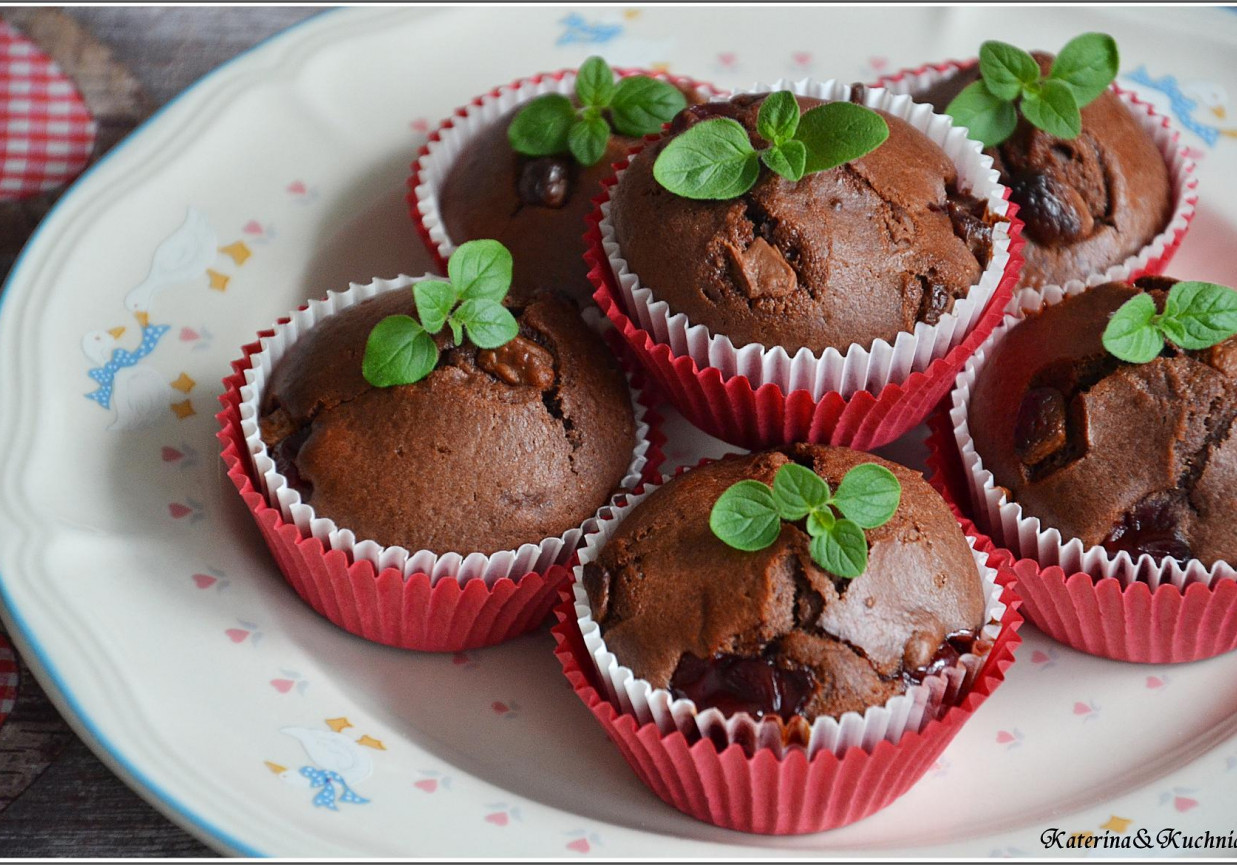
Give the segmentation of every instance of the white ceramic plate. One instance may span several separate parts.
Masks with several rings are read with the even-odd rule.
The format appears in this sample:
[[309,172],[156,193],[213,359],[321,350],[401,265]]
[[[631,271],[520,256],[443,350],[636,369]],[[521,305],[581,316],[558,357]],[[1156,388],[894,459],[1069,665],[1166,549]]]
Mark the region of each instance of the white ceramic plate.
[[[1138,88],[1201,130],[1184,136],[1200,157],[1202,204],[1173,273],[1236,284],[1237,144],[1219,110],[1237,108],[1237,15],[1219,9],[922,9],[477,8],[436,10],[355,9],[314,19],[212,74],[126,141],[68,193],[28,246],[0,299],[0,578],[5,624],[61,709],[111,766],[167,814],[222,851],[270,855],[563,856],[976,855],[1041,854],[1047,828],[1135,839],[1139,830],[1229,833],[1237,804],[1237,655],[1175,668],[1122,665],[1074,653],[1028,630],[1008,680],[909,795],[874,817],[836,832],[782,839],[745,836],[700,824],[665,806],[641,785],[564,682],[545,629],[501,648],[456,655],[413,654],[367,644],[320,620],[285,586],[218,460],[213,416],[227,366],[257,331],[306,299],[357,280],[425,270],[426,261],[402,204],[407,167],[428,127],[479,92],[529,72],[571,66],[596,51],[623,65],[662,64],[727,86],[797,74],[870,80],[901,66],[972,54],[985,37],[1056,49],[1076,32],[1101,28],[1119,37],[1125,74],[1143,65],[1162,90]],[[671,421],[673,464],[726,450],[679,421]],[[102,377],[114,385],[105,409],[89,376],[117,346],[133,352]],[[150,313],[150,343],[139,352],[134,310]],[[326,769],[349,782],[350,798],[338,783],[312,788]],[[1178,856],[1191,851],[1155,848],[1120,852]],[[914,440],[892,450],[918,460]]]

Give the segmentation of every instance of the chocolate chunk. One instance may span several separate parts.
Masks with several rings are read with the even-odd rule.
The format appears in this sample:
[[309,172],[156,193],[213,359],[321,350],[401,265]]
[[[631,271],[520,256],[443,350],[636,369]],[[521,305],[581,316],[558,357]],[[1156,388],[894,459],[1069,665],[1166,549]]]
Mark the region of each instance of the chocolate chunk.
[[853,83],[851,86],[850,102],[860,105],[864,105],[866,99],[867,89],[865,85],[861,83]]
[[598,622],[604,624],[607,617],[610,600],[610,586],[611,578],[608,570],[596,562],[589,562],[582,566],[582,581],[587,594],[594,619]]
[[903,665],[908,670],[920,670],[928,667],[941,648],[938,636],[922,631],[915,631],[911,635],[906,644],[903,656]]
[[743,251],[731,244],[726,244],[734,280],[751,300],[763,297],[783,297],[793,293],[797,285],[797,277],[794,270],[785,259],[777,248],[768,243],[764,238],[758,237]]
[[273,446],[286,438],[296,431],[297,427],[296,423],[287,411],[282,407],[276,407],[260,419],[260,432],[262,440],[269,446]]
[[1039,243],[1047,245],[1069,244],[1092,234],[1095,222],[1086,203],[1076,190],[1053,177],[1036,171],[1023,171],[1014,175],[1010,182],[1010,199],[1019,205],[1018,215],[1025,224],[1024,231],[1028,237]]
[[[974,631],[959,631],[948,635],[945,641],[937,646],[927,645],[933,641],[928,634],[915,634],[922,639],[923,645],[918,647],[914,642],[908,643],[905,662],[906,676],[911,682],[921,682],[925,679],[957,664],[961,656],[969,653],[984,654],[992,647],[985,641],[978,640]],[[918,657],[910,657],[913,645],[920,649]]]
[[700,710],[708,707],[717,708],[728,716],[742,711],[757,717],[776,714],[787,721],[805,706],[815,690],[815,679],[810,669],[803,667],[780,666],[773,657],[747,657],[720,653],[707,661],[687,652],[681,658],[671,678],[670,689],[675,696],[691,699]]
[[1177,513],[1182,504],[1173,495],[1162,495],[1147,498],[1125,514],[1103,542],[1103,546],[1113,554],[1126,550],[1135,560],[1144,553],[1156,558],[1167,556],[1179,560],[1186,560],[1193,557],[1188,541],[1180,526]]
[[301,476],[296,461],[297,456],[312,431],[312,423],[307,423],[302,427],[294,431],[277,442],[270,450],[277,471],[284,476],[290,487],[298,491],[305,502],[309,502],[313,492],[313,484]]
[[706,120],[720,118],[734,118],[739,115],[738,103],[726,102],[716,102],[689,106],[675,116],[671,122],[669,129],[669,134],[677,134],[698,123]]
[[1237,379],[1237,339],[1230,338],[1207,349],[1197,352],[1196,356],[1204,363],[1232,379]]
[[1028,390],[1021,403],[1015,424],[1015,447],[1020,459],[1028,466],[1038,464],[1063,448],[1067,442],[1067,420],[1065,397],[1059,390],[1051,387],[1039,387]]
[[918,278],[923,287],[923,293],[917,319],[929,325],[937,324],[950,305],[952,298],[947,287],[934,280],[929,280],[923,276]]
[[[1179,281],[1174,278],[1161,275],[1145,275],[1135,280],[1133,284],[1139,288],[1146,292],[1161,292],[1165,294]],[[1162,302],[1156,305],[1162,310]]]
[[520,172],[517,187],[520,200],[527,205],[557,209],[563,207],[569,197],[571,168],[563,158],[552,156],[526,160]]
[[992,244],[992,226],[986,221],[987,211],[986,202],[962,193],[952,193],[945,206],[956,236],[963,240],[972,254],[982,266],[986,267],[991,258]]
[[479,351],[477,355],[477,366],[512,386],[533,386],[543,391],[552,387],[555,379],[553,355],[546,349],[526,338],[518,336],[498,348]]

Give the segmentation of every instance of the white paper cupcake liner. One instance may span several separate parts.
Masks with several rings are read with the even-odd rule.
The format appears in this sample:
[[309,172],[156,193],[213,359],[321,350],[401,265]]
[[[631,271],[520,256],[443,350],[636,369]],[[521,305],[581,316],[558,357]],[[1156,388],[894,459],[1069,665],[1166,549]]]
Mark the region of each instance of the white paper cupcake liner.
[[1016,557],[1033,559],[1042,567],[1059,566],[1068,574],[1082,571],[1096,579],[1111,577],[1118,579],[1123,586],[1142,581],[1153,591],[1163,583],[1181,588],[1196,582],[1212,587],[1218,580],[1237,580],[1237,571],[1228,563],[1216,562],[1209,568],[1196,558],[1183,563],[1167,556],[1157,559],[1145,553],[1136,559],[1124,550],[1114,555],[1102,546],[1086,546],[1079,538],[1065,538],[1058,529],[1044,526],[1038,518],[1024,514],[1021,505],[1007,497],[976,451],[970,431],[968,418],[971,393],[978,375],[987,359],[1006,334],[1029,314],[1084,291],[1090,286],[1076,280],[1062,286],[1049,286],[1042,289],[1026,288],[1016,293],[1010,305],[1012,311],[970,359],[959,374],[950,399],[950,420],[970,492],[972,511],[979,529],[989,535],[997,546],[1010,550]]
[[[626,515],[661,484],[648,484],[638,495],[629,495],[602,514],[599,531],[588,538],[579,550],[579,564],[575,567],[573,585],[575,614],[584,643],[612,703],[623,713],[631,716],[641,725],[652,722],[664,736],[678,731],[692,740],[701,737],[724,743],[754,743],[758,749],[771,748],[779,759],[790,747],[782,736],[783,725],[772,719],[761,720],[744,712],[727,717],[715,707],[699,711],[691,699],[675,699],[669,690],[655,688],[646,680],[638,678],[608,650],[600,627],[594,620],[582,580],[584,565],[595,560]],[[967,653],[951,667],[864,713],[848,712],[839,718],[819,717],[812,723],[806,748],[809,759],[822,749],[839,756],[849,747],[861,747],[870,751],[882,740],[895,745],[904,734],[918,731],[962,700],[987,657]],[[995,644],[1005,612],[995,570],[987,566],[987,554],[971,549],[985,587],[985,623],[978,637],[989,645]]]
[[[449,174],[457,159],[483,131],[515,107],[547,93],[555,93],[571,97],[575,92],[576,70],[563,70],[518,80],[478,98],[460,108],[433,133],[413,166],[411,205],[419,219],[419,227],[427,243],[444,263],[456,248],[442,221],[439,196]],[[618,76],[646,75],[675,83],[688,83],[702,93],[713,94],[719,92],[710,85],[687,78],[634,69],[615,69]],[[581,236],[584,231],[583,221],[580,227]]]
[[[280,511],[284,520],[295,525],[305,538],[315,537],[329,550],[340,550],[355,560],[370,560],[380,572],[388,567],[401,570],[405,578],[418,573],[428,574],[432,585],[441,579],[454,578],[462,582],[480,578],[489,587],[502,578],[517,579],[528,572],[544,572],[553,565],[564,565],[572,558],[583,536],[596,531],[602,510],[581,525],[558,536],[492,554],[451,552],[442,554],[427,550],[411,551],[399,546],[384,546],[372,540],[358,539],[351,530],[339,527],[334,520],[318,515],[278,471],[260,434],[259,422],[262,397],[273,370],[297,339],[325,317],[387,291],[406,289],[421,280],[438,278],[428,275],[415,278],[401,275],[393,279],[377,279],[366,285],[352,283],[346,291],[328,293],[325,299],[310,301],[305,307],[292,313],[288,322],[275,325],[273,335],[261,339],[262,350],[253,355],[241,391],[240,415],[241,428],[258,484],[270,504]],[[648,424],[644,421],[647,410],[633,387],[632,399],[636,423],[636,444],[631,462],[619,489],[633,489],[641,479],[650,446]]]
[[[1194,216],[1198,199],[1196,165],[1180,142],[1180,133],[1172,127],[1169,118],[1157,112],[1151,104],[1140,99],[1136,93],[1113,85],[1112,89],[1159,149],[1169,173],[1173,210],[1165,228],[1138,252],[1100,272],[1078,276],[1086,287],[1116,281],[1128,281],[1146,274],[1159,275],[1176,252]],[[964,61],[951,61],[902,72],[880,79],[878,85],[894,93],[905,94],[913,98],[973,65],[976,60]]]
[[[804,389],[815,399],[834,391],[848,398],[861,391],[874,393],[886,384],[906,379],[912,372],[921,371],[960,343],[979,319],[1001,281],[1010,257],[1009,222],[1003,220],[993,225],[991,261],[976,284],[934,325],[917,323],[913,332],[900,332],[892,344],[880,338],[868,346],[853,344],[841,352],[832,347],[819,354],[803,347],[791,357],[783,347],[752,344],[737,348],[726,335],[712,333],[705,325],[691,323],[685,314],[673,312],[667,302],[656,300],[656,286],[644,286],[622,256],[610,216],[612,201],[602,203],[600,227],[603,248],[617,280],[624,304],[636,323],[677,355],[690,356],[700,368],[717,368],[723,377],[746,376],[755,388],[771,382],[787,393]],[[1008,214],[1007,189],[999,183],[990,158],[982,154],[979,143],[967,139],[965,128],[954,127],[951,118],[933,113],[931,107],[882,89],[872,88],[865,91],[864,105],[904,119],[939,145],[958,169],[958,188],[986,202],[990,214],[1002,218]],[[783,79],[771,85],[758,84],[735,93],[758,93],[783,90],[828,100],[849,100],[852,86],[835,80],[817,82],[809,79],[793,82]],[[629,160],[617,172],[621,177]]]

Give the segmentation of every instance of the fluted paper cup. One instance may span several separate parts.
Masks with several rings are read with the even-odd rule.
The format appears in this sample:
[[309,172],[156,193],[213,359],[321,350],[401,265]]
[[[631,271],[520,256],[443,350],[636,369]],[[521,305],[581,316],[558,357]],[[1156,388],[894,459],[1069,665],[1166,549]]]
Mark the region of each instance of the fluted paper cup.
[[[587,256],[595,299],[675,406],[694,424],[729,443],[754,449],[801,441],[869,449],[885,445],[919,423],[948,391],[960,365],[997,324],[1017,280],[1022,261],[1021,223],[987,156],[950,119],[904,97],[877,88],[865,91],[864,103],[905,120],[941,147],[958,169],[959,187],[985,202],[994,219],[991,260],[976,284],[934,325],[920,323],[897,338],[816,353],[804,347],[792,356],[779,346],[751,345],[736,347],[726,335],[713,333],[657,299],[657,286],[644,286],[623,256],[610,219],[611,188],[619,182],[634,152],[605,184],[589,223]],[[781,89],[829,100],[850,99],[851,85],[806,79],[798,82],[780,81],[739,92],[764,92]]]
[[715,709],[697,710],[694,704],[637,678],[608,652],[580,582],[582,565],[593,559],[627,513],[651,491],[646,489],[603,515],[602,529],[582,547],[573,587],[562,591],[553,633],[558,644],[556,653],[574,690],[602,724],[639,777],[664,801],[700,820],[740,831],[770,834],[799,834],[837,827],[867,816],[905,793],[931,765],[963,723],[1002,681],[1020,639],[1015,631],[1021,622],[1012,588],[1013,573],[999,574],[981,550],[974,554],[986,588],[986,622],[980,636],[992,646],[983,655],[963,655],[956,666],[863,713],[850,712],[839,718],[821,717],[812,724],[806,741],[796,741],[780,718],[758,720],[742,712],[727,718]]
[[[402,276],[392,280],[379,279],[308,303],[248,345],[224,382],[223,409],[217,416],[227,472],[247,505],[285,578],[314,609],[340,627],[371,640],[410,649],[455,651],[497,643],[536,627],[550,609],[581,539],[597,529],[600,512],[559,536],[539,539],[515,549],[493,553],[414,551],[357,538],[353,532],[316,513],[277,470],[261,438],[258,424],[262,395],[273,368],[296,340],[323,318],[385,291],[405,290],[419,279]],[[630,378],[637,424],[636,445],[620,490],[633,488],[661,462],[659,416],[647,407],[637,380]]]
[[[1180,144],[1180,134],[1172,125],[1169,118],[1157,112],[1151,104],[1140,99],[1135,92],[1114,85],[1110,87],[1155,144],[1164,159],[1170,179],[1173,210],[1163,230],[1137,252],[1099,272],[1077,275],[1088,286],[1115,281],[1132,281],[1140,276],[1161,274],[1178,249],[1193,219],[1198,201],[1196,164],[1186,153],[1185,147]],[[880,79],[878,86],[916,98],[933,87],[974,66],[976,59],[962,61],[952,60],[898,72]]]
[[1196,558],[1183,562],[1169,557],[1131,556],[1127,552],[1111,553],[1101,545],[1088,546],[1027,514],[998,485],[975,448],[969,426],[970,395],[977,377],[993,347],[1031,311],[1061,302],[1065,297],[1087,290],[1085,283],[1074,281],[1063,286],[1021,290],[1013,302],[1015,310],[963,368],[947,406],[930,418],[929,481],[973,521],[978,548],[1001,553],[1016,573],[1026,617],[1053,638],[1080,650],[1112,659],[1152,663],[1167,663],[1199,660],[1237,648],[1237,573],[1231,563],[1217,562],[1208,567]]

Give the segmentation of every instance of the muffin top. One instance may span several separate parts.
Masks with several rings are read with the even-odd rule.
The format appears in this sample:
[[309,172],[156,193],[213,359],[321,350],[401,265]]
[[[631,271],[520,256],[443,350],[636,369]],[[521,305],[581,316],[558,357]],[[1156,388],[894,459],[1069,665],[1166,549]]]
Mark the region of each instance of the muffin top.
[[[470,239],[493,238],[503,243],[512,253],[516,263],[512,294],[516,299],[542,290],[563,293],[579,305],[588,304],[593,292],[584,258],[585,219],[601,189],[601,181],[612,173],[612,166],[641,140],[612,130],[602,158],[592,166],[583,166],[568,153],[537,157],[525,156],[513,150],[506,133],[515,115],[526,106],[519,105],[478,133],[455,161],[439,193],[441,214],[448,237],[457,245]],[[680,88],[691,104],[701,99],[691,88]]]
[[[986,150],[1010,191],[1010,200],[1018,204],[1027,242],[1021,285],[1061,284],[1104,270],[1138,252],[1166,227],[1172,212],[1171,185],[1164,159],[1155,143],[1113,91],[1109,89],[1081,109],[1082,131],[1074,140],[1059,139],[1034,126],[1020,116],[1016,130],[1005,142]],[[977,63],[923,93],[913,95],[943,112],[955,95],[980,76]],[[1054,58],[1050,53],[1032,52],[1044,75],[1049,72]]]
[[[967,542],[944,501],[916,472],[857,451],[803,444],[708,464],[668,481],[633,508],[584,574],[584,585],[607,646],[619,660],[652,685],[723,711],[810,719],[880,705],[906,689],[907,684],[966,652],[982,623],[985,607],[983,584]],[[762,551],[744,552],[727,545],[710,530],[710,511],[721,494],[739,480],[752,479],[771,484],[778,469],[792,461],[815,471],[835,488],[847,471],[860,463],[876,462],[892,471],[902,486],[902,499],[892,520],[865,533],[870,546],[867,569],[848,581],[824,571],[809,555],[809,536],[801,524],[783,523],[776,541]]]
[[1010,330],[980,370],[972,394],[968,421],[976,449],[986,467],[1026,513],[1069,537],[1116,552],[1188,559],[1237,561],[1237,438],[1231,435],[1237,410],[1237,337],[1200,351],[1184,351],[1167,344],[1159,356],[1144,365],[1123,362],[1105,351],[1101,339],[1111,314],[1135,294],[1148,292],[1162,312],[1167,289],[1177,280],[1148,276],[1132,284],[1115,282],[1097,286],[1040,311]]
[[[783,346],[790,354],[805,347],[815,352],[893,338],[922,321],[933,325],[977,281],[991,253],[991,233],[984,204],[957,188],[957,168],[940,148],[903,120],[882,112],[889,129],[889,139],[867,155],[793,182],[765,169],[748,193],[730,200],[693,200],[670,193],[653,178],[653,162],[673,137],[700,121],[727,116],[741,123],[757,146],[757,115],[766,94],[751,94],[683,110],[667,134],[638,153],[612,192],[612,219],[621,255],[644,286],[676,312],[741,346],[752,343]],[[801,112],[823,103],[820,99],[797,97]]]
[[470,344],[454,346],[446,329],[436,339],[441,351],[434,371],[414,384],[377,389],[362,377],[362,361],[369,332],[387,315],[416,315],[411,290],[386,292],[321,320],[289,349],[272,374],[262,405],[261,433],[279,470],[317,512],[363,538],[416,551],[491,553],[557,536],[589,519],[611,496],[629,467],[635,442],[635,421],[626,379],[602,341],[564,300],[543,296],[509,308],[519,323],[519,336],[499,348],[483,351]]

